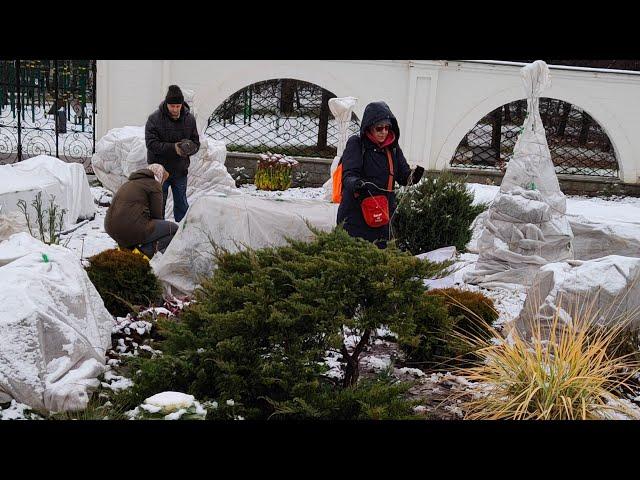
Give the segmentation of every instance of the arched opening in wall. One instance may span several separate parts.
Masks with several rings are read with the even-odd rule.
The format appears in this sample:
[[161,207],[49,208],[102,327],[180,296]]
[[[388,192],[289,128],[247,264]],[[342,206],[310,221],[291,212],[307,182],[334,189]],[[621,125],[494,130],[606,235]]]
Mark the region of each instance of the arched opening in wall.
[[[557,174],[567,174],[618,178],[619,173],[618,162],[609,137],[595,119],[582,109],[565,101],[549,98],[540,98],[540,113],[553,163]],[[451,167],[479,170],[504,170],[513,153],[515,144],[525,119],[527,107],[527,100],[519,100],[502,106],[486,115],[465,136],[458,146],[450,163]]]
[[[315,84],[295,79],[273,79],[255,83],[236,92],[225,100],[210,116],[204,133],[214,139],[225,141],[227,151],[254,153],[272,152],[295,156],[329,158],[335,158],[339,133],[337,123],[330,112],[328,105],[328,100],[337,96],[333,93]],[[349,135],[359,132],[359,119],[353,113],[349,125]]]

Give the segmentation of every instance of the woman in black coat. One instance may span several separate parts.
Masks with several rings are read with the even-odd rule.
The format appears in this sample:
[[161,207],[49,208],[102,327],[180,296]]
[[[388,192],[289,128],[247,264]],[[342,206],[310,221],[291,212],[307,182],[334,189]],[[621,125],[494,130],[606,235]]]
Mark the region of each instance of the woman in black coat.
[[386,247],[386,243],[390,238],[390,222],[380,227],[371,227],[366,222],[361,209],[361,201],[372,195],[386,195],[388,202],[390,219],[396,207],[396,198],[392,188],[388,189],[390,171],[387,150],[390,152],[393,164],[392,186],[396,182],[403,186],[417,183],[425,170],[419,166],[412,172],[398,143],[400,133],[397,120],[386,103],[381,101],[368,104],[364,111],[359,135],[354,135],[349,138],[341,158],[343,171],[342,176],[342,199],[338,208],[337,219],[338,224],[344,222],[343,226],[350,235],[374,242],[381,248]]

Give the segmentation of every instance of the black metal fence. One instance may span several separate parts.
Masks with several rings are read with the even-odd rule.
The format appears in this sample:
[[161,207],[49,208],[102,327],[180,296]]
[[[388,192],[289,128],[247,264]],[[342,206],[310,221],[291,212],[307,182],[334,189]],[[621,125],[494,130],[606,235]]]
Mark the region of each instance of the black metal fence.
[[0,164],[12,163],[42,154],[54,156],[66,161],[83,163],[86,168],[95,150],[96,60],[0,60]]
[[[259,153],[269,150],[273,153],[282,153],[287,155],[328,158],[333,158],[336,154],[339,133],[336,121],[330,113],[328,101],[336,95],[314,84],[294,79],[275,79],[255,83],[238,91],[225,100],[211,115],[204,133],[212,138],[225,141],[228,151]],[[352,113],[349,129],[349,135],[359,132],[359,119]]]
[[[598,123],[587,113],[570,103],[550,98],[540,98],[540,113],[556,173],[610,177],[618,177],[619,168],[615,153],[609,138]],[[491,112],[479,121],[460,143],[451,161],[451,166],[461,168],[496,170],[504,170],[513,153],[513,149],[525,119],[526,111],[526,99],[504,105]]]

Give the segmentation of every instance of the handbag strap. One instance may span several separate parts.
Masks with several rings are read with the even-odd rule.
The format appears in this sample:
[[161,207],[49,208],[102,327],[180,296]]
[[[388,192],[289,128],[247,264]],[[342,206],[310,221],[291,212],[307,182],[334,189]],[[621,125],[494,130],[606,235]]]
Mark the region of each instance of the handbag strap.
[[387,190],[391,191],[393,187],[393,181],[394,173],[392,156],[390,151],[389,148],[385,148],[386,152],[388,161],[389,169],[389,175],[388,179]]

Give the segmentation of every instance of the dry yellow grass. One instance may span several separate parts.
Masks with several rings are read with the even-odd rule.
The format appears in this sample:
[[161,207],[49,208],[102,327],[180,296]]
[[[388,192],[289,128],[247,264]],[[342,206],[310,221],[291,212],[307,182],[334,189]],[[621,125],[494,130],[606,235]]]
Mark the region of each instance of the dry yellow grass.
[[610,323],[611,326],[594,328],[592,319],[602,318],[603,313],[594,310],[593,305],[577,305],[570,321],[560,321],[558,313],[547,328],[541,327],[540,320],[530,326],[531,337],[526,339],[514,328],[506,340],[493,328],[494,341],[466,333],[457,334],[459,340],[467,343],[476,352],[478,359],[471,365],[452,372],[476,383],[476,394],[456,397],[462,399],[461,407],[467,419],[525,419],[562,420],[606,418],[616,412],[637,419],[635,411],[619,400],[624,391],[631,391],[630,380],[640,369],[632,354],[613,355],[615,342],[630,324],[635,314],[630,312]]

